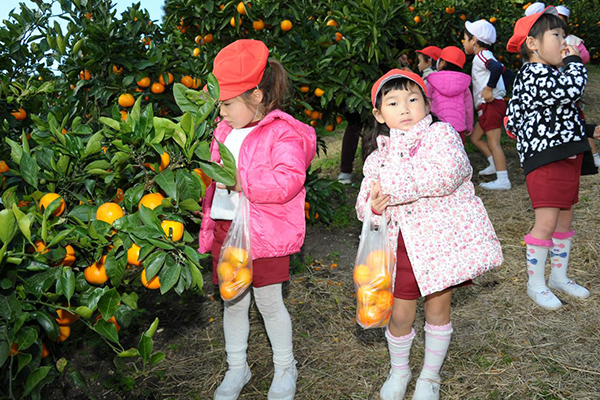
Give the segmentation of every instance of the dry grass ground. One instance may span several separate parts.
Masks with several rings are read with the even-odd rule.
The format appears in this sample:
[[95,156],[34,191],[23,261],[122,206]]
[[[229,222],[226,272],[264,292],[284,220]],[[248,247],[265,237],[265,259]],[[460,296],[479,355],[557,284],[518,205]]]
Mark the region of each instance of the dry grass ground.
[[[592,297],[583,302],[559,295],[565,304],[559,311],[551,312],[538,308],[526,295],[523,236],[532,226],[533,216],[515,150],[509,145],[506,149],[513,189],[508,192],[485,192],[478,189],[503,246],[505,262],[501,268],[475,280],[474,286],[457,290],[453,298],[452,318],[455,331],[443,371],[442,399],[570,399],[585,400],[600,399],[600,271],[598,266],[600,214],[600,175],[581,177],[580,203],[576,207],[573,227],[576,232],[569,271],[571,276],[591,290]],[[378,391],[385,380],[390,366],[383,329],[363,330],[354,323],[355,301],[353,297],[352,265],[359,226],[355,224],[343,232],[312,227],[307,234],[315,239],[309,241],[304,253],[315,259],[304,273],[295,275],[285,289],[285,299],[293,321],[295,350],[299,372],[297,400],[333,399],[338,400],[378,399]],[[167,359],[158,367],[164,370],[163,380],[147,382],[147,389],[162,399],[210,399],[226,370],[222,329],[222,305],[214,285],[206,283],[207,298],[187,302],[172,310],[171,321],[178,320],[177,314],[186,315],[190,322],[182,332],[169,328],[169,321],[160,323],[165,329],[156,336],[159,349],[167,353]],[[265,399],[272,376],[272,367],[270,346],[258,311],[252,305],[250,341],[248,359],[254,375],[239,397],[243,400]],[[588,89],[586,113],[590,121],[600,123],[600,70],[595,69]],[[420,372],[423,354],[423,315],[419,312],[415,326],[417,336],[412,351],[410,365],[414,376]],[[352,235],[338,251],[332,258],[340,260],[337,266],[331,267],[331,250],[342,235]],[[471,156],[475,171],[483,167],[482,157],[477,154]],[[329,158],[339,157],[332,145]],[[409,388],[408,399],[414,387],[414,379]]]

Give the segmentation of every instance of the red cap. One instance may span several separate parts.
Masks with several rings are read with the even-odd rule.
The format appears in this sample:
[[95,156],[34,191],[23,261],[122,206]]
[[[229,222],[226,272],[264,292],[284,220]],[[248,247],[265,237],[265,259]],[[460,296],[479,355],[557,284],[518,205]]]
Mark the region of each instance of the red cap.
[[213,73],[219,82],[220,92],[219,100],[222,101],[231,99],[253,88],[258,86],[264,74],[269,54],[268,48],[261,40],[240,39],[228,45],[221,50],[214,59],[213,68]]
[[506,47],[508,52],[515,53],[519,53],[523,44],[528,36],[530,31],[533,26],[542,15],[548,13],[558,16],[558,12],[554,6],[547,6],[542,12],[533,14],[519,19],[515,24],[513,36],[509,40]]
[[455,46],[448,46],[441,50],[440,59],[445,61],[456,65],[462,68],[466,61],[466,56],[464,52],[459,48]]
[[422,78],[417,74],[410,71],[403,70],[397,69],[393,69],[378,79],[371,89],[371,98],[373,106],[375,107],[375,101],[378,94],[384,84],[393,79],[400,78],[406,78],[412,81],[420,86],[426,96],[427,96],[427,92],[425,84]]
[[442,51],[439,47],[435,46],[428,46],[421,50],[416,50],[416,52],[421,53],[437,61],[439,59],[441,51]]

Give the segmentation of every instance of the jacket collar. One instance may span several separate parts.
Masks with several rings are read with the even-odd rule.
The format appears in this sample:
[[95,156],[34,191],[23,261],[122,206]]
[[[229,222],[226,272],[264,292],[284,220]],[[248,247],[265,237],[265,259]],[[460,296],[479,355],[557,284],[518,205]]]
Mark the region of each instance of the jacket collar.
[[390,129],[390,135],[389,137],[381,135],[377,137],[377,143],[380,150],[388,146],[391,137],[403,136],[403,140],[407,145],[417,140],[420,135],[432,124],[432,118],[431,114],[429,114],[420,121],[414,125],[408,130]]

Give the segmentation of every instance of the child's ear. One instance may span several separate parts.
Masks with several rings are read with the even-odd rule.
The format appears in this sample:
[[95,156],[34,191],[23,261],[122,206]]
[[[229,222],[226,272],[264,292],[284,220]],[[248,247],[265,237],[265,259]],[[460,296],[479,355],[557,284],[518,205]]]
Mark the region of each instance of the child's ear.
[[384,124],[385,122],[381,113],[377,108],[373,108],[372,113],[375,118],[379,123]]
[[260,104],[262,101],[264,97],[264,93],[259,89],[258,88],[254,90],[251,95],[252,103],[254,103],[256,105]]
[[538,40],[531,36],[528,36],[526,39],[525,44],[529,50],[533,51],[537,51],[538,49]]

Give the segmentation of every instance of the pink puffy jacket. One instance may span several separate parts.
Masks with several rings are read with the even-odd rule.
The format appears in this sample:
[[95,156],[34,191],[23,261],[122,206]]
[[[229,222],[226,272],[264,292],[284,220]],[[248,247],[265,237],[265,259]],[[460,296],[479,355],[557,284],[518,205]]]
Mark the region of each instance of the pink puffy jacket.
[[440,120],[451,124],[457,132],[473,132],[474,116],[473,101],[470,89],[471,77],[464,73],[453,71],[438,71],[429,75],[427,79],[427,88],[428,96],[431,100],[431,112],[437,116]]
[[[295,119],[290,115],[280,110],[274,110],[265,117],[259,123],[243,141],[239,154],[238,165],[242,189],[250,204],[251,247],[253,259],[285,256],[300,251],[305,235],[305,216],[304,212],[306,172],[315,156],[316,148],[316,135],[313,128]],[[204,215],[199,234],[199,252],[206,253],[210,251],[214,237],[214,221],[209,217],[215,188],[215,182],[207,190],[202,206]],[[233,128],[222,120],[215,129],[214,136],[222,144]],[[217,143],[213,140],[211,147],[211,160],[219,163],[220,157]]]

